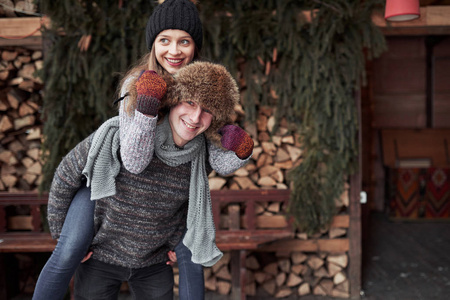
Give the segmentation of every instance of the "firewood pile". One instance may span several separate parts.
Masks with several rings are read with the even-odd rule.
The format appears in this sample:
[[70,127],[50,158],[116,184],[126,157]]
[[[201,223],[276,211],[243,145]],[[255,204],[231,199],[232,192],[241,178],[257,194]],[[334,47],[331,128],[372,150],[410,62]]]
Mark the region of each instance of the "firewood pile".
[[36,190],[41,178],[42,164],[40,160],[41,130],[40,108],[42,100],[40,93],[43,87],[41,80],[35,76],[35,71],[41,68],[43,63],[41,51],[35,51],[15,47],[11,48],[0,49],[1,58],[0,65],[0,166],[1,173],[0,182],[0,191],[6,191],[11,192]]
[[36,13],[37,10],[36,5],[34,0],[1,0],[0,3],[1,3],[0,8],[0,17],[15,17],[20,16],[25,14],[26,15],[30,13]]
[[[275,124],[274,110],[270,107],[261,107],[255,124],[246,124],[245,129],[252,137],[255,143],[253,155],[249,163],[245,167],[238,170],[230,176],[224,177],[219,176],[213,172],[210,176],[209,180],[211,189],[228,189],[232,190],[259,189],[288,189],[286,178],[288,170],[300,164],[302,160],[302,152],[298,137],[283,119],[281,121],[276,132],[272,134]],[[241,107],[237,107],[236,111],[239,115],[243,115],[244,113]]]
[[260,285],[267,294],[276,298],[282,298],[293,295],[298,296],[302,296],[310,294],[323,296],[342,297],[349,297],[349,282],[344,271],[348,264],[348,258],[345,253],[339,254],[308,254],[301,252],[293,252],[288,254],[278,253],[275,261],[263,264],[257,259],[257,255],[253,254],[247,257],[246,266],[252,272],[248,272],[246,294],[255,296],[256,290],[256,285]]
[[[348,298],[350,289],[346,271],[348,264],[348,253],[308,253],[297,251],[286,253],[280,251],[276,253],[251,252],[247,257],[246,262],[247,274],[246,279],[246,295],[251,296],[270,296],[277,299],[292,296],[303,296],[308,295],[327,296],[343,298]],[[213,291],[223,295],[230,295],[232,286],[231,282],[232,278],[229,266],[230,258],[229,252],[225,252],[223,258],[213,267],[204,269],[205,286],[208,291]],[[175,266],[175,292],[178,292],[179,276],[179,270]]]

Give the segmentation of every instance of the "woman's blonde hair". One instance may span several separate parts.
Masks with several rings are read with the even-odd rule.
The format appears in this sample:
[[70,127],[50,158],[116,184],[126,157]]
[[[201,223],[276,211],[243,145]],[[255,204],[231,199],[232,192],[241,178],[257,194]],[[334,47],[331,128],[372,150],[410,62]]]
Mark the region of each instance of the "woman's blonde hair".
[[[156,71],[161,77],[167,73],[161,66],[158,62],[156,58],[155,49],[155,45],[153,45],[151,51],[145,55],[134,65],[127,71],[121,80],[118,87],[117,94],[121,97],[120,93],[126,81],[127,83],[128,90],[126,93],[126,97],[128,97],[127,106],[125,107],[125,111],[128,115],[132,115],[135,109],[136,105],[136,100],[137,94],[135,84],[138,78],[137,74],[147,69]],[[131,81],[128,81],[131,76]]]

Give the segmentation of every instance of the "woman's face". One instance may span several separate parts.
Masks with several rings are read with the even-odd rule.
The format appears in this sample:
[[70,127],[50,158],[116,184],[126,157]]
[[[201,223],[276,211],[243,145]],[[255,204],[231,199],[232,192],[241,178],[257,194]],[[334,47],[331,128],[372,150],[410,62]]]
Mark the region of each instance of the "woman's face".
[[182,30],[172,29],[162,31],[158,34],[155,40],[155,54],[158,62],[168,73],[173,74],[193,60],[195,52],[195,43],[191,36],[186,32]]
[[194,138],[208,129],[211,124],[213,117],[212,113],[206,109],[201,107],[196,103],[192,101],[182,101],[170,110],[169,117],[169,121],[172,131],[174,141],[177,146],[182,147]]

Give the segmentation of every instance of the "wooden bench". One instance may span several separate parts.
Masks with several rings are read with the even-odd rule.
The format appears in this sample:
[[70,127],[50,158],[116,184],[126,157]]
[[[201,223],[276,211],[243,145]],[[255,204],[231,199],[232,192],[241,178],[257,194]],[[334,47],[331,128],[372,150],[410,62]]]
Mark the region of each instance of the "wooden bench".
[[[41,220],[41,206],[47,204],[48,199],[47,195],[40,196],[36,193],[6,193],[2,192],[0,195],[0,281],[0,299],[9,299],[7,282],[7,272],[5,264],[5,256],[9,253],[52,252],[56,244],[49,234],[44,232]],[[14,217],[8,219],[6,212],[8,206],[15,206],[18,205],[28,206],[30,213],[29,217],[19,216],[26,219],[26,230],[10,230],[12,224],[8,224]]]
[[[223,251],[230,251],[231,257],[232,289],[232,299],[245,299],[246,273],[245,262],[247,250],[254,250],[265,244],[284,238],[293,237],[293,231],[282,215],[278,217],[277,228],[264,228],[264,216],[257,216],[256,209],[258,204],[272,202],[286,204],[289,198],[289,190],[242,190],[240,191],[211,191],[213,211],[216,227],[216,238],[217,246]],[[0,193],[0,267],[2,271],[0,277],[2,287],[5,282],[6,271],[3,259],[4,253],[38,252],[52,252],[56,244],[49,234],[44,232],[41,220],[41,206],[47,204],[48,195],[39,196],[35,193]],[[5,208],[11,205],[26,205],[30,207],[31,224],[29,231],[9,231],[8,227]],[[2,288],[0,299],[6,298],[6,288]]]
[[282,239],[294,237],[294,232],[291,225],[285,219],[283,215],[278,215],[269,218],[277,220],[269,225],[265,216],[257,214],[258,205],[262,205],[265,203],[278,203],[286,205],[289,199],[289,190],[245,190],[231,191],[233,190],[217,191],[211,191],[213,211],[216,229],[216,241],[218,248],[224,251],[230,251],[231,257],[232,296],[231,299],[246,299],[246,293],[245,288],[247,284],[246,270],[245,263],[248,250],[255,250],[268,243]]
[[[48,195],[43,195],[41,196],[36,193],[0,193],[0,253],[25,252],[52,252],[57,242],[51,238],[49,233],[44,232],[41,219],[41,206],[47,204],[48,200]],[[31,219],[29,231],[19,230],[8,230],[8,222],[6,214],[6,206],[24,205],[29,206]]]

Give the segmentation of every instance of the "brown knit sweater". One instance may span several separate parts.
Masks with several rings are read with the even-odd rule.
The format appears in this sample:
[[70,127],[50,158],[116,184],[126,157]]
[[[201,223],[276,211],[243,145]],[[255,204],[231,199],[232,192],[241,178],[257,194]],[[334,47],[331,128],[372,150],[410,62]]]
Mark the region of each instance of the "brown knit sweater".
[[[149,165],[139,174],[130,173],[122,166],[116,180],[116,195],[102,199],[96,200],[95,215],[95,234],[91,247],[94,251],[93,258],[107,263],[130,268],[139,268],[167,261],[167,252],[172,249],[181,239],[182,234],[185,230],[186,218],[188,205],[191,164],[187,163],[177,167],[171,167],[161,162],[155,155]],[[50,192],[48,211],[48,219],[53,238],[58,238],[61,231],[70,202],[81,184],[83,177],[81,173],[86,163],[87,156],[93,135],[91,135],[75,147],[62,161],[56,171]]]

